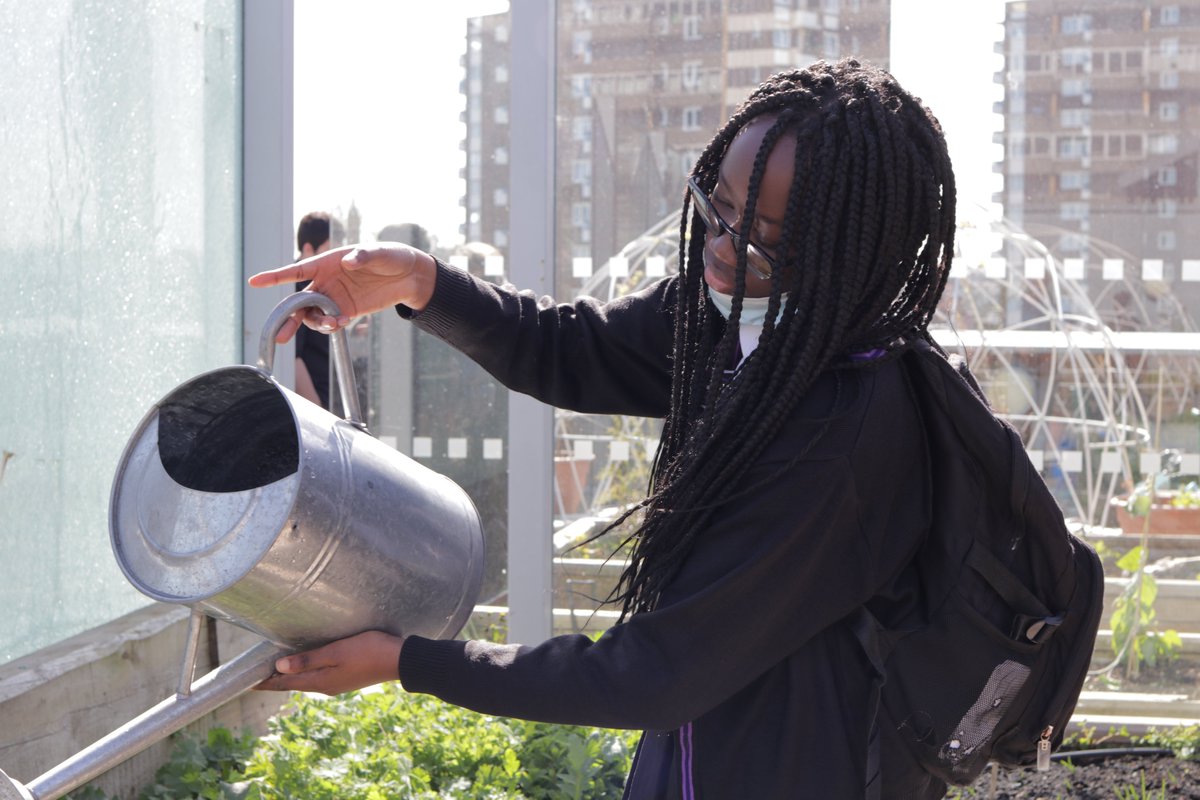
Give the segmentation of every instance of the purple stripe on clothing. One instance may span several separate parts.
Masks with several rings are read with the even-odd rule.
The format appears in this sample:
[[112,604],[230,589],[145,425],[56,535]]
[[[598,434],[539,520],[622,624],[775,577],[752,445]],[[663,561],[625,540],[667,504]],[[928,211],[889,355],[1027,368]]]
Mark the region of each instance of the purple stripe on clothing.
[[850,354],[848,358],[855,360],[869,360],[881,357],[888,351],[882,348],[876,348],[868,351]]
[[682,782],[682,790],[683,800],[694,800],[694,789],[692,777],[692,757],[693,753],[692,730],[693,723],[689,722],[680,729]]

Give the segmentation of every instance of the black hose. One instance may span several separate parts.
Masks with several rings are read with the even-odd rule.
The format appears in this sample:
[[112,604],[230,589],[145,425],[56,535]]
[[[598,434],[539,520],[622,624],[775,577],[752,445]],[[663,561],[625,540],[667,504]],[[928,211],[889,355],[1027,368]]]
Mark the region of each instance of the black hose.
[[1170,748],[1148,747],[1125,747],[1115,748],[1089,749],[1057,752],[1051,755],[1052,761],[1070,761],[1074,764],[1083,765],[1103,761],[1108,759],[1128,756],[1145,757],[1173,757],[1174,753]]

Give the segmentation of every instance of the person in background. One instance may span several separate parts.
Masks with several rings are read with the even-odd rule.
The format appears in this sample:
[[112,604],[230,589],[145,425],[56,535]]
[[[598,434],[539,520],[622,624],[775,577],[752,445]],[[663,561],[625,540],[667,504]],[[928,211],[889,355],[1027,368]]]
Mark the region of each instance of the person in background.
[[877,720],[881,683],[855,627],[864,607],[885,625],[916,600],[916,554],[930,529],[929,445],[900,357],[928,328],[947,278],[954,249],[956,186],[941,126],[927,108],[882,70],[848,59],[775,74],[750,94],[702,153],[682,189],[678,273],[609,304],[583,297],[567,305],[476,278],[408,245],[393,243],[339,250],[250,278],[259,287],[304,279],[339,303],[343,317],[301,311],[279,331],[283,342],[302,324],[336,330],[357,315],[389,308],[469,355],[506,385],[556,406],[592,413],[656,416],[665,420],[647,497],[611,525],[630,536],[630,562],[612,599],[622,608],[620,621],[595,641],[585,635],[558,636],[534,645],[428,639],[370,631],[281,659],[261,688],[337,693],[388,680],[483,713],[553,722],[644,730],[625,789],[626,798],[783,798],[927,800],[943,796],[946,787],[898,749],[880,746],[894,728]]
[[[295,387],[298,394],[323,408],[329,408],[330,374],[329,340],[327,335],[306,328],[297,332],[295,348]],[[297,247],[300,259],[306,259],[343,245],[345,233],[341,222],[326,212],[314,211],[304,215],[297,228]],[[298,281],[295,288],[298,292],[307,286],[308,281]]]

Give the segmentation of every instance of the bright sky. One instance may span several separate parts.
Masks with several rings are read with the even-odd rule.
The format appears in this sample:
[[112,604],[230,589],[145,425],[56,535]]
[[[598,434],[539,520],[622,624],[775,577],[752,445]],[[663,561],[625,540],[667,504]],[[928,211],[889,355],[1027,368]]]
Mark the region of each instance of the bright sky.
[[[335,5],[317,0],[297,0],[295,8],[295,75],[296,99],[294,220],[311,210],[327,209],[343,217],[353,200],[362,215],[362,238],[369,241],[384,225],[402,222],[423,223],[443,244],[455,242],[462,213],[458,204],[465,190],[460,178],[463,98],[459,92],[466,18],[506,8],[506,0],[457,0],[419,5],[387,0],[341,0]],[[892,71],[904,86],[925,100],[944,125],[958,177],[960,204],[970,200],[987,204],[998,185],[990,167],[1000,154],[991,134],[1001,126],[991,104],[1001,97],[992,77],[1002,63],[992,47],[1000,35],[1005,0],[892,0]]]
[[465,162],[460,146],[465,130],[459,116],[466,106],[459,85],[464,75],[459,58],[465,53],[466,19],[506,8],[507,0],[453,0],[418,4],[388,0],[340,0],[336,4],[314,0],[295,0],[295,139],[294,222],[309,210],[325,209],[343,217],[353,201],[362,215],[362,239],[371,241],[385,224],[419,222],[443,242],[455,240],[463,212],[458,205],[466,188],[458,172]]
[[992,172],[993,164],[1002,157],[1002,146],[993,143],[993,133],[1002,128],[1002,117],[993,113],[993,104],[1003,98],[1002,88],[994,82],[994,74],[1003,68],[1003,57],[993,49],[1002,36],[1005,0],[892,0],[892,73],[905,88],[922,98],[942,124],[955,170],[960,210],[968,203],[991,206],[991,194],[1001,188],[1000,177]]

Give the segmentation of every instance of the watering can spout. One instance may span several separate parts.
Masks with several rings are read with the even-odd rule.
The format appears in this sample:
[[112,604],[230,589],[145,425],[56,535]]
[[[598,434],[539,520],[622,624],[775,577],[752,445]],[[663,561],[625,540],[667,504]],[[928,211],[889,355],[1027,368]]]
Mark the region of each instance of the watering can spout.
[[290,651],[268,642],[261,642],[228,663],[214,670],[193,684],[188,695],[177,694],[165,700],[25,785],[0,772],[0,800],[55,800],[82,786],[153,744],[217,709],[253,688],[272,674],[276,659]]

